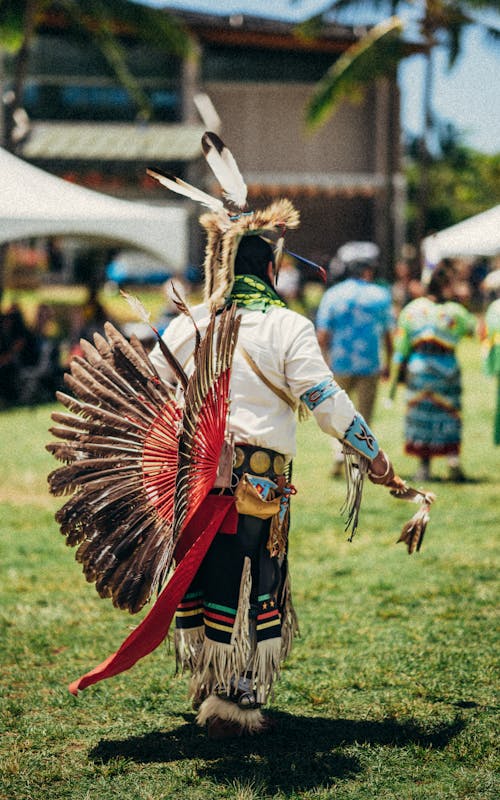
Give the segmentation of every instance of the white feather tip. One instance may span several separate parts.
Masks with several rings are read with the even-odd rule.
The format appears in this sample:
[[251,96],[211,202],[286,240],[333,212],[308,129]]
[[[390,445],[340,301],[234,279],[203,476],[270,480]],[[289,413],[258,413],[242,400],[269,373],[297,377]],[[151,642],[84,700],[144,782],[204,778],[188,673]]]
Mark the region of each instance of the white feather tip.
[[246,204],[248,190],[245,182],[238,167],[235,159],[231,152],[222,141],[218,135],[212,132],[206,132],[202,138],[202,147],[204,155],[208,163],[219,183],[227,200],[239,208],[244,208]]
[[165,173],[160,170],[151,168],[147,168],[146,173],[157,181],[162,185],[178,194],[189,198],[206,206],[214,211],[223,212],[224,210],[223,201],[208,194],[177,177],[169,173]]
[[151,315],[146,309],[142,302],[136,297],[128,293],[123,290],[120,290],[120,293],[124,298],[138,317],[144,322],[149,325],[151,325],[150,319]]

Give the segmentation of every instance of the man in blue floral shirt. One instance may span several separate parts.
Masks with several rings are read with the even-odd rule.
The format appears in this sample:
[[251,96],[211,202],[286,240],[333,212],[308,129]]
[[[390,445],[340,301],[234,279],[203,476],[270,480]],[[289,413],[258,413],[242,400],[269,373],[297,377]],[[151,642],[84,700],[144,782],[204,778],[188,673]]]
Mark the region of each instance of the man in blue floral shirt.
[[[355,405],[368,423],[371,419],[374,406],[379,378],[388,378],[392,352],[392,329],[394,325],[390,290],[373,283],[379,248],[371,242],[351,242],[340,248],[337,256],[345,264],[348,277],[325,292],[319,307],[316,320],[317,336],[325,359],[331,368],[338,383],[350,396],[356,395]],[[333,475],[341,474],[343,460],[340,448],[335,446]]]

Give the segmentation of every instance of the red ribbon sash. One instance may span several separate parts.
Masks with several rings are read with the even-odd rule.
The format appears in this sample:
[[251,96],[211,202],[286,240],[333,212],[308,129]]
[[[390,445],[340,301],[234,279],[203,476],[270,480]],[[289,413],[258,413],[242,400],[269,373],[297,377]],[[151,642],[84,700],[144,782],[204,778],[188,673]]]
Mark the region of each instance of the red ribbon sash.
[[216,533],[220,530],[226,533],[236,533],[238,517],[232,496],[208,495],[190,521],[180,538],[175,551],[177,565],[168,583],[160,594],[149,613],[124,641],[118,650],[94,668],[69,685],[69,691],[76,696],[78,692],[95,683],[130,669],[136,662],[153,651],[165,638],[176,610],[196,573],[212,542]]

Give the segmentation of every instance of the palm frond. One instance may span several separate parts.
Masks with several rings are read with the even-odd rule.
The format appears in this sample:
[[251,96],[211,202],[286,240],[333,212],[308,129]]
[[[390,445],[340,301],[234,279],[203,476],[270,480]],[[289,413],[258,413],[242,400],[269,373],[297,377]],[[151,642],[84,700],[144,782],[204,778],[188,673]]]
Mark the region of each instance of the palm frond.
[[351,101],[359,99],[365,86],[374,79],[391,71],[405,54],[405,48],[401,36],[403,25],[399,17],[392,17],[369,30],[368,34],[353,45],[333,64],[316,88],[306,110],[306,122],[309,128],[316,128],[325,122],[338,108],[341,100],[347,99]]
[[451,69],[454,65],[461,51],[461,47],[465,28],[469,23],[462,20],[455,20],[447,25],[447,42],[448,68]]
[[500,29],[490,25],[485,26],[485,31],[487,36],[492,42],[496,43],[500,42]]
[[[70,28],[81,37],[93,41],[100,50],[119,82],[127,91],[144,119],[150,119],[153,114],[152,105],[147,94],[129,66],[126,51],[122,43],[123,35],[132,36],[139,41],[179,58],[190,57],[194,51],[191,38],[185,26],[176,18],[162,10],[126,0],[65,0],[58,9],[65,17]],[[24,16],[27,3],[14,0],[0,0],[0,37],[3,47],[13,53],[18,53],[25,43]],[[46,21],[46,11],[54,4],[47,0],[35,0],[35,30]]]
[[[138,39],[159,49],[179,57],[187,57],[193,53],[193,47],[191,38],[187,29],[183,23],[171,13],[167,13],[162,9],[154,8],[141,3],[133,2],[129,0],[99,0],[99,5],[105,5],[107,15],[122,26],[126,26]],[[88,9],[88,13],[92,14],[95,0],[86,0],[77,4],[84,10]]]
[[23,29],[24,17],[24,10],[23,5],[16,0],[0,0],[0,40],[4,49],[10,53],[14,53],[18,51],[22,44],[24,35]]

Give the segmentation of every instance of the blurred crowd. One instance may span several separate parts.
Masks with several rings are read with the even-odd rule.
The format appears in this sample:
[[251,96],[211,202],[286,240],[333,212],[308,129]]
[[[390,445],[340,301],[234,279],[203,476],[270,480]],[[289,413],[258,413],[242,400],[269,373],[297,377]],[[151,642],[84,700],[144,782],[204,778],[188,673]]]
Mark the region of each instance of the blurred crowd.
[[53,311],[49,305],[42,304],[38,307],[35,320],[32,325],[28,325],[18,305],[14,303],[0,314],[0,409],[20,405],[31,405],[52,400],[56,390],[62,386],[63,367],[60,356],[60,345],[54,331]]
[[14,302],[0,313],[0,409],[18,406],[31,406],[54,401],[55,391],[64,389],[64,373],[71,357],[79,352],[79,340],[83,338],[92,340],[94,332],[103,332],[104,323],[109,317],[98,298],[96,290],[92,290],[84,304],[72,309],[68,319],[62,325],[55,306],[45,303],[39,303],[31,322],[26,319],[19,305]]
[[[450,480],[465,480],[459,457],[461,433],[460,415],[461,381],[455,350],[461,337],[477,335],[485,348],[485,365],[490,374],[500,376],[499,331],[495,330],[500,314],[500,271],[484,258],[471,263],[444,261],[436,266],[425,285],[411,259],[401,259],[396,265],[393,283],[384,282],[379,250],[372,242],[350,242],[342,246],[332,259],[322,259],[327,275],[326,287],[285,254],[278,278],[277,291],[291,307],[309,316],[315,325],[322,350],[339,384],[347,390],[368,422],[372,415],[380,380],[391,380],[390,397],[394,397],[399,382],[406,385],[407,406],[404,427],[406,451],[420,460],[416,478],[429,479],[431,460],[438,455],[447,457]],[[52,402],[56,391],[64,388],[64,373],[73,354],[78,354],[80,338],[92,340],[94,332],[103,333],[105,321],[110,318],[94,288],[80,307],[74,308],[63,331],[55,307],[42,302],[28,323],[16,302],[0,312],[0,408]],[[178,277],[162,286],[163,307],[154,324],[161,334],[177,314],[176,291],[189,303],[199,302],[196,284]],[[125,335],[137,334],[147,348],[154,343],[154,333],[146,323],[130,322],[120,328]],[[338,446],[332,456],[332,476],[343,473],[343,457]],[[495,439],[500,439],[500,391],[499,387]]]

